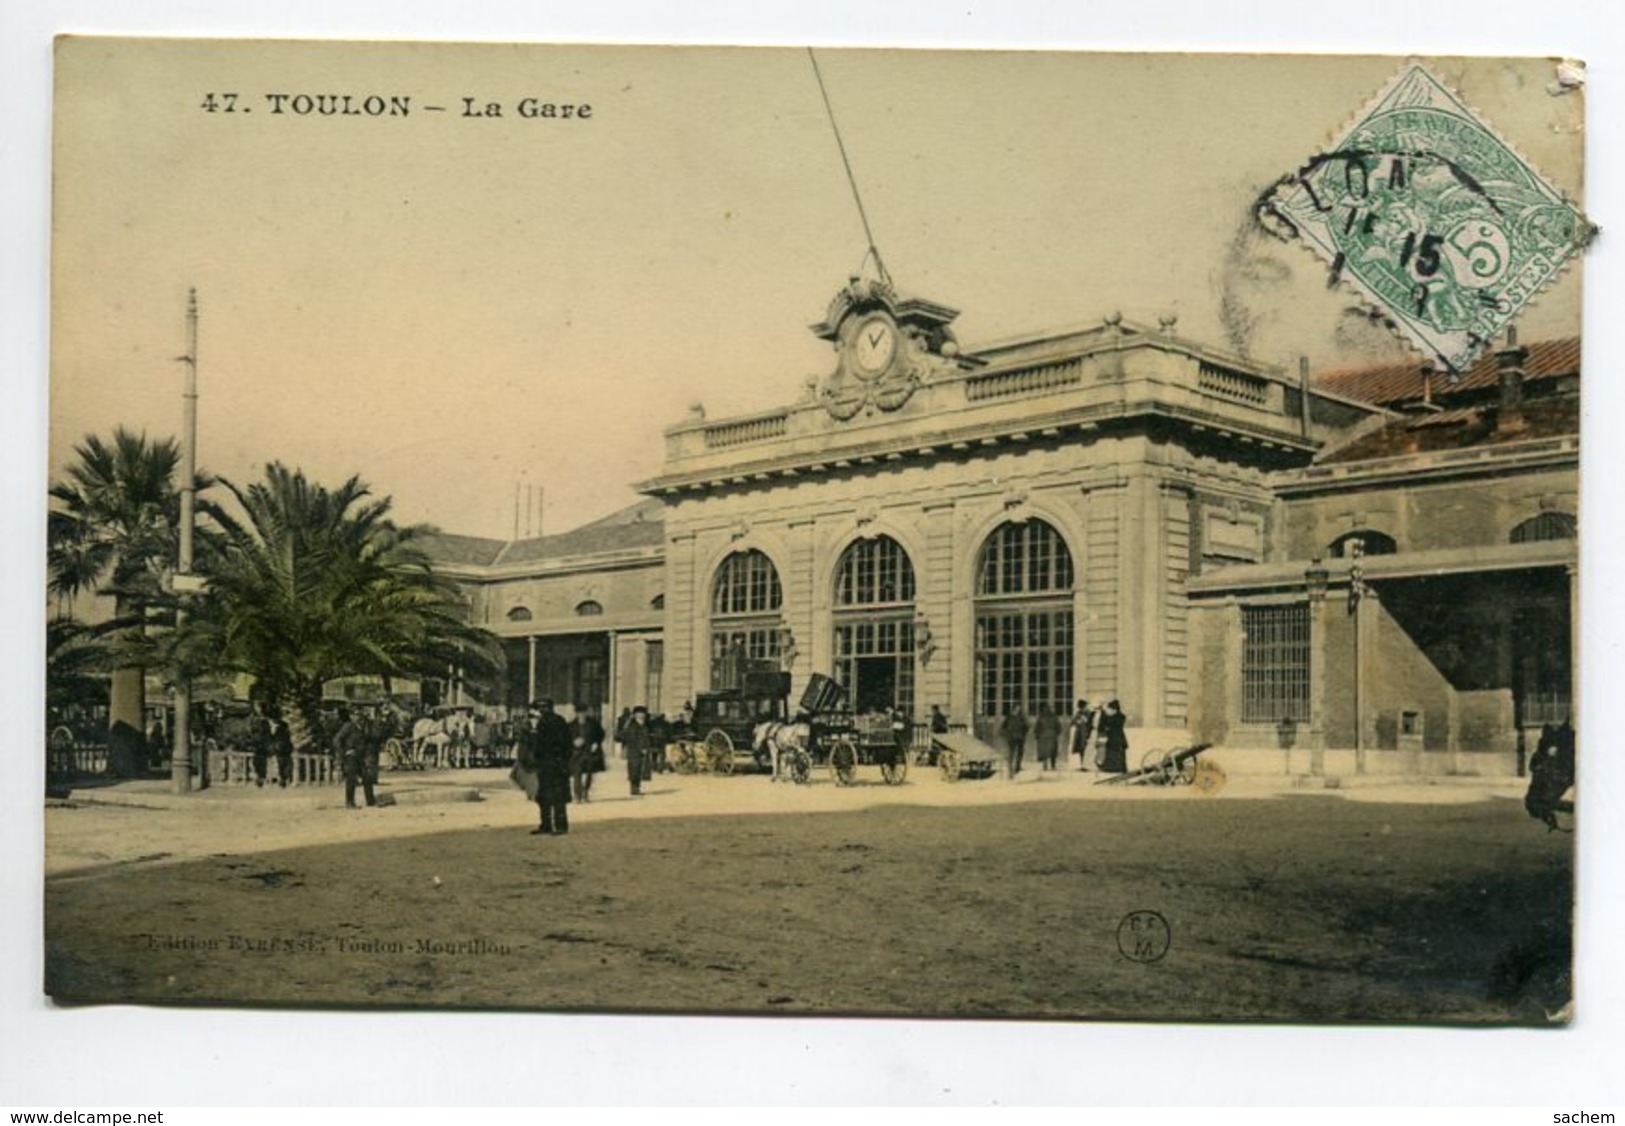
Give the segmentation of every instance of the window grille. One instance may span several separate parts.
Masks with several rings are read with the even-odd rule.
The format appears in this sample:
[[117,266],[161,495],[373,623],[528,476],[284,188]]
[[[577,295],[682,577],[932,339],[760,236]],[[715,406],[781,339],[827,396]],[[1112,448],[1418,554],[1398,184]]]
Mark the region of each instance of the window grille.
[[713,590],[712,612],[714,616],[776,612],[782,607],[782,589],[776,569],[770,559],[758,549],[730,554],[719,568]]
[[1577,522],[1575,516],[1559,512],[1544,512],[1517,525],[1511,533],[1510,542],[1516,544],[1520,543],[1569,539],[1577,538]]
[[1308,722],[1310,718],[1310,624],[1308,603],[1277,606],[1243,607],[1242,723]]

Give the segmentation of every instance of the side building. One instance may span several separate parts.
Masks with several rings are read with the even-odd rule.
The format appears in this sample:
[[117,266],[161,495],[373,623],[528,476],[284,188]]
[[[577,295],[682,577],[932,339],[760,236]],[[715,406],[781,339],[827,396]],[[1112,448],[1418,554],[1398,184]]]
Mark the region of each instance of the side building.
[[1229,747],[1231,759],[1253,747],[1256,768],[1303,772],[1521,774],[1543,726],[1572,722],[1574,715],[1579,458],[1579,340],[1503,346],[1454,383],[1417,366],[1393,365],[1324,373],[1316,385],[1385,406],[1393,415],[1331,444],[1308,466],[1280,474],[1273,480],[1275,537],[1267,561],[1204,574],[1190,584],[1194,674],[1202,686],[1190,720],[1194,737]]

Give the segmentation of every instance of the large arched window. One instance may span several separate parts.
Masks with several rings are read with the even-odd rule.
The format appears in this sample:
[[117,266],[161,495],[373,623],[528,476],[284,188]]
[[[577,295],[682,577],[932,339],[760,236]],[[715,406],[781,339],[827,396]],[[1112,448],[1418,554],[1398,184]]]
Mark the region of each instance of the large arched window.
[[897,707],[912,715],[914,703],[915,637],[913,614],[915,579],[912,563],[903,547],[888,535],[854,541],[841,556],[835,575],[834,677],[846,689],[852,708],[861,713]]
[[1040,520],[1005,523],[992,532],[981,550],[976,580],[976,641],[977,711],[980,716],[1003,716],[1017,706],[1030,715],[1044,705],[1062,716],[1069,711],[1073,685],[1074,655],[1073,601],[1074,569],[1070,551],[1054,527]]
[[1510,542],[1514,544],[1532,542],[1571,539],[1577,538],[1577,520],[1572,514],[1548,511],[1540,514],[1517,525],[1511,532]]
[[1395,554],[1397,550],[1396,540],[1384,533],[1365,529],[1356,529],[1340,536],[1328,546],[1327,555],[1331,558],[1338,558]]
[[782,633],[782,589],[778,573],[771,560],[763,552],[753,549],[731,553],[718,568],[712,590],[711,615],[711,682],[714,689],[740,687],[745,673],[755,666],[770,665],[777,669]]

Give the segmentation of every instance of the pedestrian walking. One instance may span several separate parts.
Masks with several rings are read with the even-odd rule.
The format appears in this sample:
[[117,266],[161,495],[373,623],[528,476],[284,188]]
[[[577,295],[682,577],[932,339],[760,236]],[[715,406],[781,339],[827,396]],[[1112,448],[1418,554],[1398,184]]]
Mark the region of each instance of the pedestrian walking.
[[522,742],[522,753],[527,761],[526,769],[534,771],[537,779],[536,802],[539,812],[539,824],[531,835],[563,835],[569,833],[568,806],[571,800],[570,754],[572,737],[569,724],[555,712],[551,699],[541,698],[531,705],[529,718]]
[[1009,771],[1011,778],[1020,773],[1023,758],[1025,741],[1028,731],[1028,722],[1018,704],[1012,704],[1000,728],[1006,744],[1008,753]]
[[365,804],[370,807],[378,805],[374,788],[376,773],[376,745],[362,724],[351,715],[348,708],[342,708],[340,714],[341,722],[333,738],[333,748],[338,756],[345,781],[345,808],[356,809],[355,797],[358,781],[363,789]]
[[1097,748],[1096,763],[1101,770],[1110,773],[1126,773],[1128,744],[1126,736],[1126,717],[1119,702],[1114,699],[1107,704],[1099,717],[1097,727]]
[[291,729],[279,710],[273,710],[270,716],[271,730],[271,748],[275,756],[278,768],[278,786],[284,788],[288,786],[293,774],[293,747]]
[[1080,699],[1069,721],[1067,737],[1067,753],[1069,758],[1076,754],[1079,771],[1089,771],[1090,738],[1094,728],[1095,714],[1089,707],[1087,700]]
[[1033,727],[1033,731],[1036,751],[1043,771],[1056,771],[1061,731],[1060,719],[1050,710],[1048,703],[1041,703]]
[[622,733],[623,748],[626,756],[627,773],[631,796],[641,796],[641,784],[649,777],[646,771],[649,744],[648,709],[640,704],[633,709],[629,720]]
[[603,727],[586,705],[577,705],[575,718],[570,723],[571,737],[570,770],[573,799],[583,803],[589,801],[594,774],[605,768],[602,744],[605,736]]

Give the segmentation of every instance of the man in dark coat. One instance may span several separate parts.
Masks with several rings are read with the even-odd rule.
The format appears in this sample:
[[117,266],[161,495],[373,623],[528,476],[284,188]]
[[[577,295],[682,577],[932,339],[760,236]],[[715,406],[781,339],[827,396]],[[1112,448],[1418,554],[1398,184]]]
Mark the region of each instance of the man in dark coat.
[[1059,718],[1051,711],[1047,702],[1040,705],[1033,729],[1037,754],[1043,771],[1052,771],[1056,769],[1061,730]]
[[1028,729],[1028,723],[1019,705],[1012,704],[1000,728],[1007,746],[1009,759],[1009,772],[1012,777],[1020,772]]
[[374,788],[376,774],[376,750],[367,730],[346,708],[341,713],[341,723],[333,737],[333,749],[339,757],[345,781],[346,808],[356,808],[355,793],[358,780],[362,784],[366,806],[377,806]]
[[627,771],[631,796],[641,796],[641,784],[646,779],[645,762],[650,746],[650,732],[648,724],[648,709],[641,705],[634,708],[621,736],[627,765]]
[[539,810],[539,825],[531,835],[565,835],[569,828],[567,807],[571,799],[570,757],[571,735],[568,723],[554,711],[551,700],[543,698],[531,706],[531,721],[525,733],[523,750],[538,778],[536,800]]
[[594,773],[604,768],[602,744],[605,734],[603,727],[585,704],[577,705],[575,717],[570,723],[571,739],[570,769],[574,801],[588,802]]

